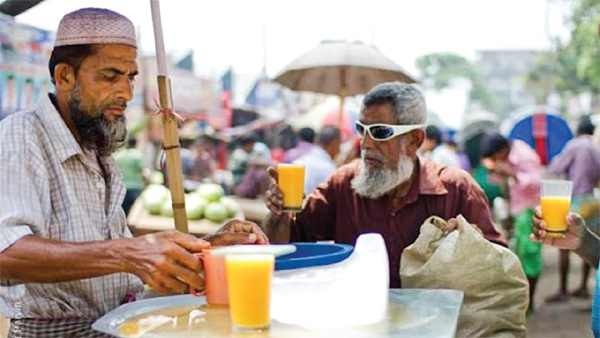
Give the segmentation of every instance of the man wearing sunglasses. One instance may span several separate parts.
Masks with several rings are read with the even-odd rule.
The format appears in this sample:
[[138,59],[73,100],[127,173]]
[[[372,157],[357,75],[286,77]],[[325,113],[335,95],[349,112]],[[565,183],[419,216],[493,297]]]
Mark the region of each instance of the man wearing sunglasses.
[[[397,82],[381,84],[375,87],[365,96],[356,129],[361,139],[361,158],[341,167],[325,182],[321,184],[309,195],[301,212],[294,216],[282,211],[282,193],[276,183],[278,176],[275,169],[268,168],[274,180],[265,197],[267,206],[271,212],[267,217],[264,226],[271,242],[334,240],[339,243],[354,244],[360,234],[370,232],[383,234],[389,256],[390,287],[397,288],[401,287],[399,272],[400,257],[404,248],[413,243],[419,235],[420,227],[429,216],[436,215],[448,220],[462,214],[469,222],[478,226],[487,239],[504,244],[501,235],[494,229],[486,197],[475,181],[463,170],[443,166],[417,156],[417,151],[425,139],[426,108],[423,96],[415,87]],[[451,221],[449,231],[456,227],[456,222]]]

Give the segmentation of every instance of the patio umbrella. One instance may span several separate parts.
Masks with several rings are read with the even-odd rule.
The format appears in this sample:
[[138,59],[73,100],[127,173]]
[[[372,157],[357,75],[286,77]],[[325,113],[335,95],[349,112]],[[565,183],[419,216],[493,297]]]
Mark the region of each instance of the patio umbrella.
[[344,97],[363,94],[379,83],[391,81],[399,81],[412,84],[416,82],[406,71],[374,47],[358,42],[323,42],[318,46],[288,64],[273,80],[295,91],[307,91],[325,94],[338,95],[340,99],[340,107],[343,107]]

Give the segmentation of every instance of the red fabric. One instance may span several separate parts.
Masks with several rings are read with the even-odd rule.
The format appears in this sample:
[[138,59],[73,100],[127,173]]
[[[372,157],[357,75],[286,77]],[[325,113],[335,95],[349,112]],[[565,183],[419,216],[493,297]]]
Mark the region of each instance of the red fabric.
[[369,199],[358,196],[351,187],[351,181],[358,169],[359,161],[355,161],[338,169],[325,184],[320,185],[309,197],[305,208],[298,214],[295,222],[291,227],[291,242],[329,240],[353,245],[360,234],[373,232],[379,233],[384,237],[389,257],[390,287],[397,288],[401,286],[399,277],[400,259],[403,250],[415,241],[419,234],[420,227],[429,216],[436,215],[447,220],[461,214],[470,222],[477,225],[482,231],[486,239],[505,245],[504,239],[494,228],[487,200],[483,191],[470,175],[462,169],[445,167],[425,159],[419,159],[419,179],[414,180],[408,193],[400,202],[398,208],[392,209],[389,197],[385,196],[378,199]]
[[231,105],[231,93],[227,91],[223,91],[221,99],[222,99],[222,106],[223,120],[224,118],[223,124],[223,128],[229,128],[232,126],[232,122],[233,112]]
[[532,118],[532,124],[534,140],[535,149],[540,158],[542,164],[545,165],[548,163],[547,137],[547,121],[545,113],[535,113]]
[[353,134],[353,127],[349,118],[348,113],[344,112],[342,115],[341,126],[340,123],[340,119],[339,115],[341,110],[339,108],[331,111],[324,116],[322,122],[323,126],[336,126],[340,128],[340,133],[345,140]]

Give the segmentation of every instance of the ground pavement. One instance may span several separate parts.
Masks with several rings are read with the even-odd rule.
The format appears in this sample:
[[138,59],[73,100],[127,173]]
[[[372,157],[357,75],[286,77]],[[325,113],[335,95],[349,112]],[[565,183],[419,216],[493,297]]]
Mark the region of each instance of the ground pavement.
[[[591,299],[583,300],[572,298],[565,303],[545,303],[543,299],[557,291],[559,278],[558,273],[558,250],[547,246],[543,248],[544,270],[539,282],[536,294],[536,311],[527,317],[528,337],[533,338],[589,338],[593,337],[590,327],[591,309]],[[581,269],[581,258],[571,253],[571,266],[568,284],[571,291],[579,286]],[[595,283],[594,278],[596,270],[592,270],[588,284],[590,293],[594,291]]]

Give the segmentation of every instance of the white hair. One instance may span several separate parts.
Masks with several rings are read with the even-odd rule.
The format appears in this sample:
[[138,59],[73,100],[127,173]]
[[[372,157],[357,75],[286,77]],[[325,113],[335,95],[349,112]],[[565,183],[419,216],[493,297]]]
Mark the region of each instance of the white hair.
[[394,107],[394,111],[396,115],[398,124],[425,124],[427,117],[427,110],[425,100],[420,91],[413,85],[397,82],[390,82],[377,85],[370,90],[363,99],[363,109],[370,106],[379,104],[390,103]]

